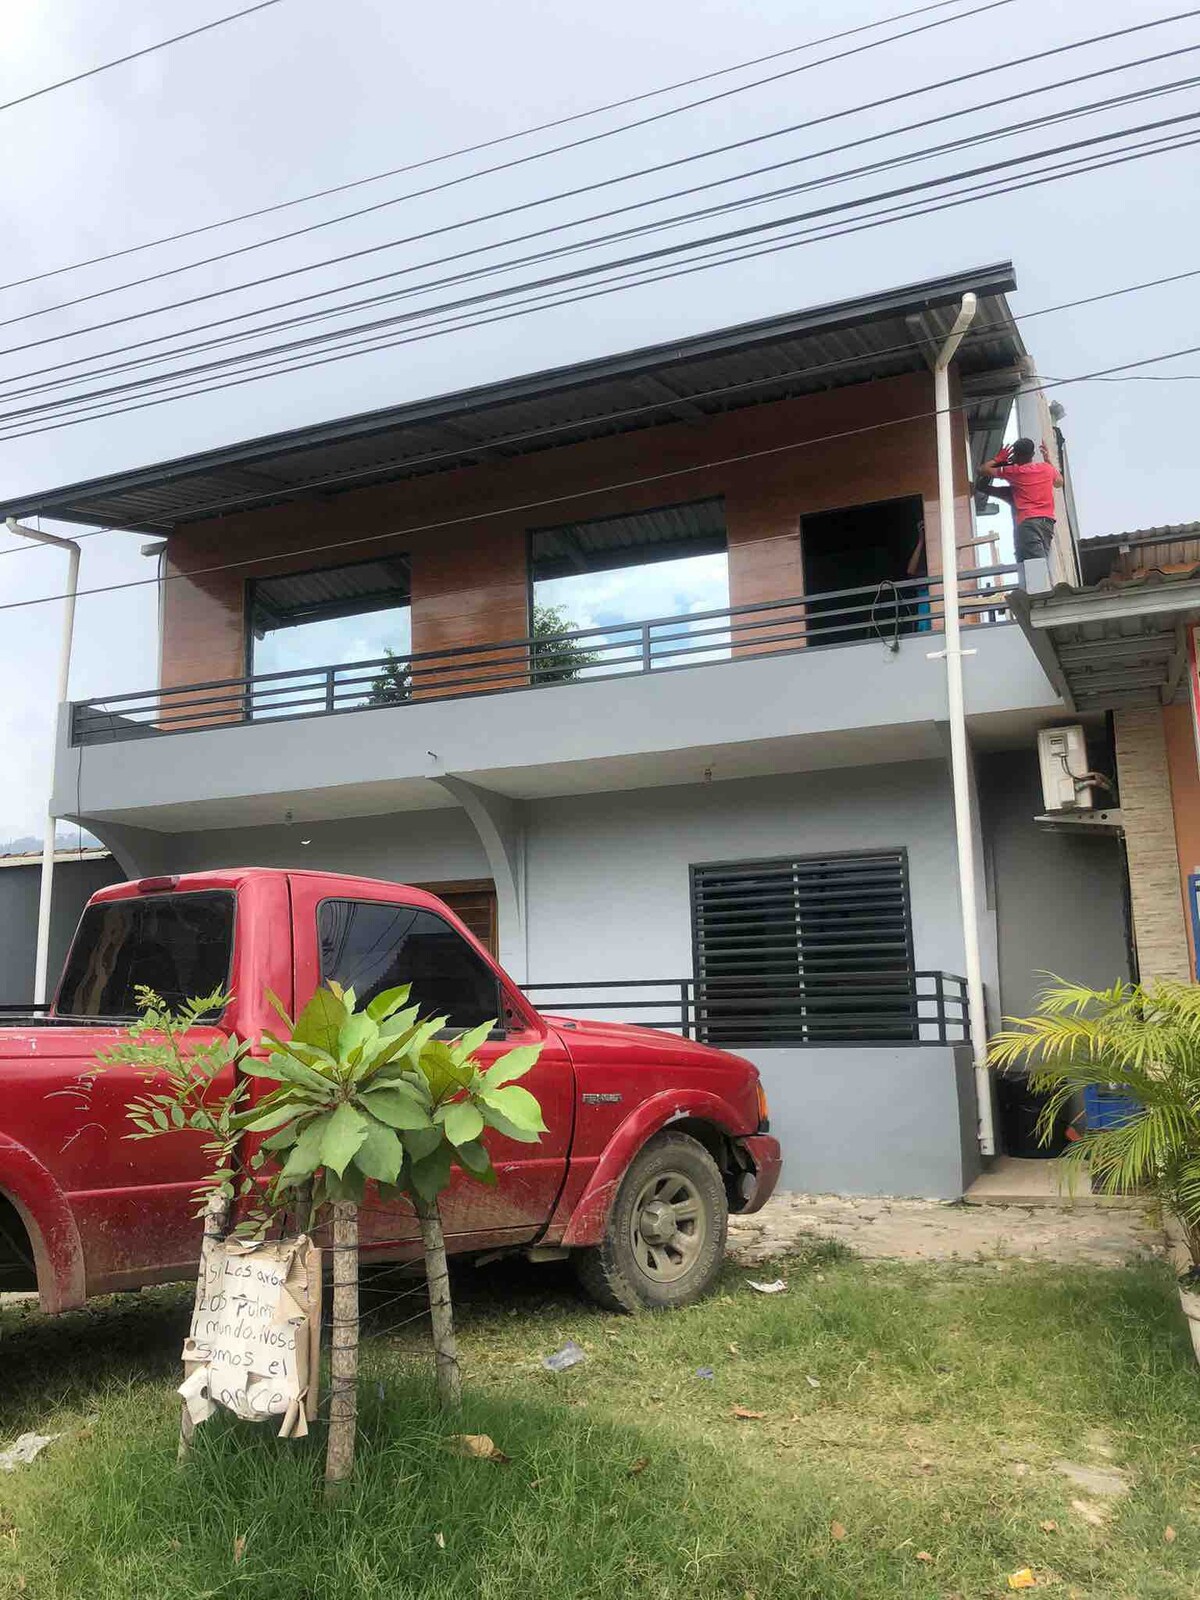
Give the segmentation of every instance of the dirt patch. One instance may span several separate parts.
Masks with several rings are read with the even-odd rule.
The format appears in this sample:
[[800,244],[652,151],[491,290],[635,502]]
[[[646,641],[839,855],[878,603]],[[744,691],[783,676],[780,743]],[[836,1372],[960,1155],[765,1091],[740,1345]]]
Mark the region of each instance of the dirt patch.
[[862,1199],[785,1193],[775,1197],[755,1216],[730,1219],[729,1249],[734,1261],[749,1265],[786,1254],[812,1235],[837,1239],[867,1259],[1038,1261],[1118,1267],[1134,1259],[1160,1258],[1167,1251],[1163,1231],[1142,1208],[1080,1205],[1072,1207],[971,1206],[924,1200]]

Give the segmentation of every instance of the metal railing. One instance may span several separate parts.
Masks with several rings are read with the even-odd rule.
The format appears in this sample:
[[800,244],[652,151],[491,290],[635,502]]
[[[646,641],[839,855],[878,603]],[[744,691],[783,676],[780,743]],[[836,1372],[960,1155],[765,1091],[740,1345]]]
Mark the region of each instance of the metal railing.
[[[656,672],[817,647],[873,641],[893,648],[904,638],[940,629],[945,607],[940,578],[899,580],[733,607],[435,651],[274,672],[76,702],[72,707],[71,742],[76,745],[134,739],[226,725],[310,717],[446,698],[465,697]],[[960,607],[965,620],[979,624],[1008,621],[1005,590],[1018,571],[1014,566],[999,566],[973,570],[960,576]]]
[[944,972],[922,970],[903,972],[841,972],[786,979],[763,976],[729,979],[634,979],[525,984],[521,988],[538,1009],[585,1020],[620,1020],[726,1047],[772,1046],[787,1047],[879,1046],[968,1043],[970,1036],[965,977]]

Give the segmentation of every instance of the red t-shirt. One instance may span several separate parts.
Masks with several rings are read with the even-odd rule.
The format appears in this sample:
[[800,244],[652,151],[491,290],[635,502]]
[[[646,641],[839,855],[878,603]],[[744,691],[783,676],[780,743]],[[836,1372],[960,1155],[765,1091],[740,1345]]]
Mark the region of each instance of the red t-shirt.
[[1052,464],[1038,461],[1020,464],[1012,463],[1000,469],[995,475],[1009,482],[1013,494],[1015,519],[1018,523],[1027,519],[1043,517],[1053,520],[1056,514],[1054,491],[1055,468]]

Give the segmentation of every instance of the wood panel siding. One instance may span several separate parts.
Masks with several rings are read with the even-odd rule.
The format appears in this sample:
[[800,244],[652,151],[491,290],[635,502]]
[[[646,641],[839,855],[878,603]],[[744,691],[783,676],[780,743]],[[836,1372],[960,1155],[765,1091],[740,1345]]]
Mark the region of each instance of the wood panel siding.
[[[555,517],[599,517],[715,495],[724,495],[728,530],[730,601],[735,606],[804,593],[800,519],[808,513],[912,495],[923,498],[931,574],[939,571],[937,479],[931,377],[919,373],[736,411],[695,424],[673,424],[334,496],[314,495],[274,507],[180,527],[170,538],[163,624],[163,685],[169,686],[243,675],[245,668],[246,580],[404,551],[412,561],[412,648],[417,652],[501,643],[528,634],[527,528]],[[969,496],[961,418],[956,412],[956,460],[963,465],[956,491],[961,540],[970,536]],[[248,563],[228,572],[203,571],[229,561]]]

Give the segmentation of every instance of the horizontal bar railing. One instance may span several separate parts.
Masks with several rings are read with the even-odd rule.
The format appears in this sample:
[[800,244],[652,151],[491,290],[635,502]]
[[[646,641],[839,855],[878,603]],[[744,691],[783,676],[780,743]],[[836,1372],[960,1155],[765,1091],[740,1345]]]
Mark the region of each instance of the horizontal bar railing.
[[[74,745],[131,739],[242,723],[284,720],[445,698],[471,696],[685,668],[689,666],[871,640],[893,648],[902,639],[940,628],[945,606],[940,578],[925,576],[708,611],[425,652],[201,682],[74,703],[70,734]],[[968,624],[1008,621],[1004,584],[1018,569],[1001,566],[971,570],[960,579],[960,610]]]
[[744,977],[580,980],[522,985],[524,992],[537,1008],[586,1020],[618,1020],[734,1048],[761,1045],[825,1047],[844,1045],[908,1045],[968,1043],[970,1038],[966,980],[959,975],[936,971],[824,971],[797,976],[794,969],[787,977],[748,972]]

